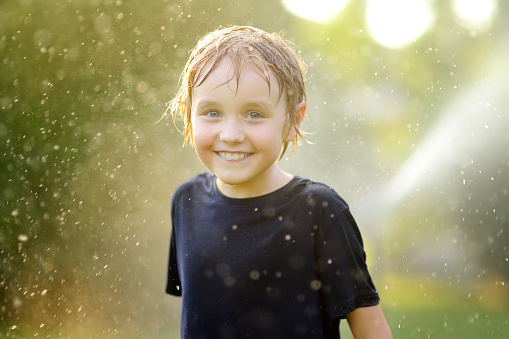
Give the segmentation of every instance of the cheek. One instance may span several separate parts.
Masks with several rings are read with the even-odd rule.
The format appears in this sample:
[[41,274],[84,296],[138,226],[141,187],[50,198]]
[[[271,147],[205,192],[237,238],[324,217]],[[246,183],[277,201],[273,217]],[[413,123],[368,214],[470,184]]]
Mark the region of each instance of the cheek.
[[212,149],[213,143],[212,138],[205,134],[199,132],[195,134],[194,133],[193,138],[195,152],[199,159],[205,164],[207,164],[210,159],[211,155],[212,155],[210,151]]
[[192,124],[193,137],[193,141],[196,148],[209,148],[212,144],[214,141],[214,133],[211,128],[207,128],[201,124],[199,123]]
[[257,133],[253,133],[252,138],[256,143],[259,148],[270,149],[276,149],[282,142],[282,131],[278,128],[267,128],[263,129],[259,129]]

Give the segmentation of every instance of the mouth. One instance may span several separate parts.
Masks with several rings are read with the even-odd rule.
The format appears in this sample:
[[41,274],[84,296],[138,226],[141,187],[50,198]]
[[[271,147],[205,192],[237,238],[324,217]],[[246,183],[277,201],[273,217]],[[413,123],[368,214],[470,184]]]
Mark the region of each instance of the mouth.
[[228,161],[235,161],[243,159],[251,155],[253,153],[234,152],[227,152],[221,151],[216,153],[222,158]]

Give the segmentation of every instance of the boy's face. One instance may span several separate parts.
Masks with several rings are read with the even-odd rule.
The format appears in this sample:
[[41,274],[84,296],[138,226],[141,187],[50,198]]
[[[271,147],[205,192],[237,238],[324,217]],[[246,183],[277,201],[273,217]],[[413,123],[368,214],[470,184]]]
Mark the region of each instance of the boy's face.
[[259,75],[255,69],[249,66],[244,70],[238,84],[235,78],[228,81],[234,73],[230,61],[226,60],[199,86],[194,88],[191,115],[192,136],[197,155],[205,166],[216,175],[219,188],[226,187],[233,188],[245,196],[256,195],[260,192],[270,191],[269,185],[277,179],[281,172],[275,164],[279,156],[284,142],[291,141],[295,136],[295,131],[292,127],[287,137],[283,141],[283,131],[286,121],[286,102],[283,95],[279,101],[279,87],[275,76],[271,74],[270,91],[266,80]]

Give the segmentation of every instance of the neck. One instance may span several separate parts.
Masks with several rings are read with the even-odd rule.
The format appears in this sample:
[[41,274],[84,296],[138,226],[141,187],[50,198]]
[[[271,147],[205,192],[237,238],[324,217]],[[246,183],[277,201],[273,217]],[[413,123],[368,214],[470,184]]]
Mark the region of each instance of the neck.
[[292,180],[293,176],[290,174],[285,172],[275,165],[267,171],[261,180],[257,180],[240,184],[230,184],[223,182],[217,178],[216,180],[216,184],[220,192],[226,196],[239,199],[257,197],[271,193],[285,185]]

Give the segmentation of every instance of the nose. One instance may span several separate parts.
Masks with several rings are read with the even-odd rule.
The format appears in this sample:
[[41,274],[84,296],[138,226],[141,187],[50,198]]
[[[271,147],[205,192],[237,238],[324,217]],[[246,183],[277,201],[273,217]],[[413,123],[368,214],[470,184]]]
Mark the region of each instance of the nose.
[[244,133],[242,129],[241,122],[236,119],[226,119],[223,123],[219,136],[220,140],[226,143],[230,144],[239,143],[243,142],[245,137]]

